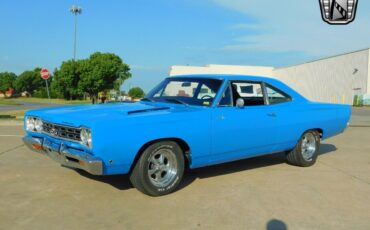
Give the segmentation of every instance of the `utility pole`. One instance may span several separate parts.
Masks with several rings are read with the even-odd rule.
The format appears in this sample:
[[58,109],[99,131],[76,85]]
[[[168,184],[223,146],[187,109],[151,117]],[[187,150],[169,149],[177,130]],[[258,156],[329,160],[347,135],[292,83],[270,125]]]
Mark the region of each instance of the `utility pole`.
[[74,5],[72,5],[70,9],[70,12],[75,15],[74,24],[74,46],[73,59],[75,62],[76,58],[76,51],[77,29],[77,15],[82,13],[82,8],[78,6]]
[[[76,74],[76,69],[75,65],[76,57],[76,53],[77,35],[77,15],[82,13],[82,8],[78,6],[74,5],[72,5],[70,9],[70,11],[73,15],[74,13],[74,39],[73,56],[73,62],[74,74]],[[70,99],[72,99],[72,95],[70,91],[69,93],[71,94],[69,95]],[[85,94],[84,95],[85,97]]]

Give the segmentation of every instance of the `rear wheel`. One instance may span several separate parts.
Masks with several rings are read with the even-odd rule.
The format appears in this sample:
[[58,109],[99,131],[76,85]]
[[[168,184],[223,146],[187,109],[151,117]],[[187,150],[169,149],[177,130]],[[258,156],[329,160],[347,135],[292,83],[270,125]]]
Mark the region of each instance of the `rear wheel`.
[[291,151],[287,153],[287,160],[290,164],[298,166],[305,167],[312,166],[316,162],[318,155],[320,143],[320,137],[319,133],[315,130],[309,130],[304,133],[300,139],[295,148]]
[[130,181],[136,188],[147,195],[156,196],[165,195],[174,191],[178,186],[182,178],[184,170],[184,157],[183,152],[176,142],[170,141],[162,141],[153,144],[146,148],[140,157],[133,170],[130,176]]

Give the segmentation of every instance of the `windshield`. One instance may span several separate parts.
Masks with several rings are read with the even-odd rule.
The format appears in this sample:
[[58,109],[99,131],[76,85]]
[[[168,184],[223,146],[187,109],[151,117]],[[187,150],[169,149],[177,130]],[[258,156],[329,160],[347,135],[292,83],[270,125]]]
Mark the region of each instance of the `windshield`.
[[216,96],[219,89],[222,83],[222,81],[218,79],[213,79],[191,78],[185,77],[187,78],[167,78],[151,91],[149,92],[143,100],[152,101],[156,101],[172,103],[193,105],[204,106],[211,106],[213,101]]

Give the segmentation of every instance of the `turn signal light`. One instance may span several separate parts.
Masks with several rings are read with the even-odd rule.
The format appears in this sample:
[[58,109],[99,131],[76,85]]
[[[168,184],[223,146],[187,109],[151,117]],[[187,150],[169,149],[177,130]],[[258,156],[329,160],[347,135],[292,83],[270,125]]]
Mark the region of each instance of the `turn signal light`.
[[32,147],[37,150],[43,150],[43,147],[40,145],[36,144],[32,144]]

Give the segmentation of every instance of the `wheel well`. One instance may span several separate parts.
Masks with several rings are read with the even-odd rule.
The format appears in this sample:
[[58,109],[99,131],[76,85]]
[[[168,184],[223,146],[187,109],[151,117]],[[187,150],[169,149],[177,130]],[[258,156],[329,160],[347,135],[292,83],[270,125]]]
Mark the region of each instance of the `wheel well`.
[[160,138],[162,139],[157,139],[150,141],[146,143],[141,147],[137,153],[133,162],[130,169],[130,173],[136,164],[144,150],[151,145],[157,142],[164,141],[173,141],[177,143],[182,150],[184,154],[185,163],[185,167],[187,168],[191,165],[190,149],[189,145],[183,140],[179,138]]
[[319,132],[320,136],[321,139],[323,136],[323,130],[319,128],[314,128],[316,129],[311,129],[316,131]]

